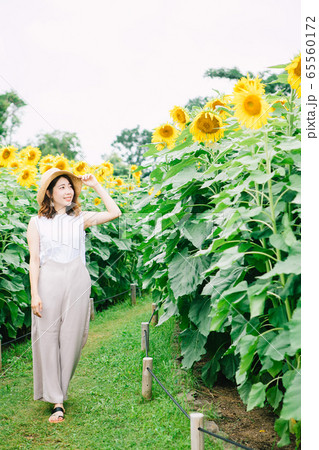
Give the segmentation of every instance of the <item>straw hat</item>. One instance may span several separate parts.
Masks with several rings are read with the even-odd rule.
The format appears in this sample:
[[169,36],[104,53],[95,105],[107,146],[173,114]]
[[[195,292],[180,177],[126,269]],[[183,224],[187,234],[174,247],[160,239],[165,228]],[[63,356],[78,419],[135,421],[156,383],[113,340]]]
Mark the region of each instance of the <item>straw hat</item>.
[[53,179],[60,175],[68,175],[72,180],[75,192],[74,200],[75,202],[80,193],[82,188],[82,179],[71,172],[66,170],[61,170],[57,168],[51,168],[42,174],[40,182],[40,187],[37,193],[37,201],[40,207],[41,207],[48,187]]

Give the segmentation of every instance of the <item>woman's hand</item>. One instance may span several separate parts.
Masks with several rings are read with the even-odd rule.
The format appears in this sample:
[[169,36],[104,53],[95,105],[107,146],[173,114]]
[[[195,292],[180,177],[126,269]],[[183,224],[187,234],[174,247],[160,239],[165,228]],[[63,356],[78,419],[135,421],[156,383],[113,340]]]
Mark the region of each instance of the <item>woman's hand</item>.
[[42,301],[39,295],[33,295],[31,301],[31,307],[33,314],[34,314],[39,317],[43,317],[42,316],[40,313],[41,310],[42,312]]
[[83,183],[87,186],[95,188],[99,183],[94,175],[90,173],[84,175],[80,175],[80,179],[81,178]]

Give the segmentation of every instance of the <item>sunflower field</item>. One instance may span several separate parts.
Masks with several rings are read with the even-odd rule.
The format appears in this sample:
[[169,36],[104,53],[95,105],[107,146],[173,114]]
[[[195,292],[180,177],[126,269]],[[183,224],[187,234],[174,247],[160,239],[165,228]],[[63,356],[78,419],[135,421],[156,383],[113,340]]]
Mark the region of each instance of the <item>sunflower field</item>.
[[152,288],[153,298],[165,311],[160,323],[174,316],[179,320],[183,367],[190,370],[196,361],[203,360],[202,377],[206,384],[212,388],[220,374],[237,384],[239,393],[248,410],[269,404],[278,416],[274,427],[280,436],[279,447],[290,443],[290,433],[295,434],[297,446],[300,441],[300,374],[301,366],[300,343],[300,226],[300,163],[301,159],[300,102],[300,54],[289,63],[274,67],[286,69],[278,77],[277,81],[291,85],[289,96],[280,92],[265,95],[265,86],[259,78],[242,77],[236,84],[231,95],[219,95],[208,102],[202,110],[187,111],[176,105],[170,112],[173,124],[168,122],[155,129],[152,142],[144,156],[156,157],[156,166],[149,176],[152,183],[151,196],[142,198],[139,205],[142,218],[137,224],[142,234],[140,269],[143,274],[143,288]]
[[[300,237],[301,233],[300,204],[301,125],[300,53],[289,63],[272,67],[284,70],[275,81],[291,86],[289,95],[282,91],[265,95],[265,85],[260,78],[241,77],[230,94],[218,94],[203,107],[190,110],[177,106],[170,110],[170,120],[154,129],[151,142],[147,145],[144,166],[131,166],[128,180],[113,176],[114,168],[109,161],[91,167],[84,161],[69,161],[62,155],[41,157],[40,149],[27,147],[19,151],[11,146],[0,149],[1,188],[0,192],[1,226],[0,338],[14,338],[30,328],[30,293],[26,231],[30,216],[37,214],[36,192],[41,174],[52,167],[69,170],[76,174],[93,173],[101,184],[110,190],[122,211],[121,221],[126,220],[120,234],[115,222],[102,227],[90,227],[86,244],[88,270],[92,279],[92,295],[95,301],[113,296],[126,289],[134,282],[151,292],[153,299],[164,311],[158,326],[173,317],[179,324],[183,368],[191,370],[196,362],[201,362],[201,376],[206,385],[212,388],[219,377],[224,377],[236,383],[240,395],[248,410],[269,405],[278,417],[274,427],[280,438],[278,446],[288,445],[294,433],[297,448],[300,443],[300,384],[301,362],[300,335],[301,294],[300,283]],[[83,186],[82,210],[105,210],[91,189]],[[142,178],[143,169],[151,169],[149,177]]]
[[[36,196],[41,176],[47,170],[53,167],[70,171],[78,175],[92,173],[103,186],[108,189],[123,211],[132,200],[132,193],[140,184],[141,171],[135,171],[136,166],[132,164],[127,180],[114,176],[114,168],[111,162],[107,161],[97,166],[91,166],[84,161],[70,161],[62,154],[41,156],[41,151],[37,148],[29,146],[20,150],[12,146],[0,148],[0,162],[1,184],[0,192],[1,222],[1,242],[0,317],[0,339],[4,342],[18,337],[30,331],[31,323],[30,304],[29,251],[27,240],[27,228],[30,218],[38,213],[38,206]],[[132,249],[133,242],[119,239],[118,224],[115,220],[102,227],[89,227],[86,232],[86,253],[87,265],[92,281],[91,295],[98,304],[97,310],[101,309],[117,300],[116,295],[130,288],[130,283],[139,283],[132,268],[136,266],[136,256]],[[80,201],[82,210],[104,211],[105,207],[93,189],[83,185]],[[111,299],[103,302],[103,299]]]

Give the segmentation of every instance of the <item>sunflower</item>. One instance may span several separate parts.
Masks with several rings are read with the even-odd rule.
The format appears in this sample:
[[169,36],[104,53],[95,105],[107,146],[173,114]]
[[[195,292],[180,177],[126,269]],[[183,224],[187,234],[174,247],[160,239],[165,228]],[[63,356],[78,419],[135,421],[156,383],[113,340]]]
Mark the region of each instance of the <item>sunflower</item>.
[[12,146],[8,146],[0,149],[0,162],[3,167],[7,167],[12,161],[16,159],[16,154],[17,148]]
[[49,169],[54,167],[55,156],[50,154],[48,154],[40,159],[39,164],[39,168],[40,174],[42,174]]
[[221,99],[216,98],[206,103],[204,107],[205,109],[209,109],[216,113],[217,114],[223,119],[226,119],[229,115],[226,111],[222,110],[216,110],[215,112],[216,107],[220,106],[227,107],[227,103],[225,102],[223,98]]
[[132,172],[137,169],[137,165],[133,164],[135,165],[131,165],[130,170]]
[[97,197],[94,199],[94,205],[96,206],[100,204],[101,203],[101,199]]
[[97,179],[100,183],[104,183],[105,182],[108,175],[108,171],[106,167],[101,164],[96,170],[95,173],[95,175]]
[[182,130],[184,130],[186,126],[186,123],[190,121],[190,119],[188,113],[183,108],[178,106],[173,106],[175,107],[171,110],[170,111],[170,115],[172,118],[174,123]]
[[294,58],[285,68],[286,71],[288,71],[288,83],[290,84],[291,88],[296,90],[299,99],[301,95],[301,54],[300,54]]
[[233,96],[228,94],[226,95],[224,95],[222,101],[226,103],[226,105],[232,104],[233,102]]
[[16,159],[14,159],[8,164],[7,169],[8,169],[15,174],[16,172],[20,170],[24,167],[22,162],[20,160]]
[[30,165],[25,167],[19,171],[17,178],[17,182],[22,186],[29,188],[33,185],[36,185],[36,180],[37,170],[34,166]]
[[[286,108],[285,103],[288,101],[285,99],[280,99],[282,100],[278,100],[271,104],[273,105],[280,104],[288,111],[287,106]],[[271,112],[274,112],[275,110],[276,109],[272,106],[270,109]]]
[[74,174],[78,176],[81,175],[83,175],[88,172],[89,168],[89,165],[84,161],[79,161],[75,163],[72,168]]
[[104,161],[101,165],[106,168],[106,170],[107,176],[111,176],[113,174],[114,170],[113,164],[109,161],[105,162]]
[[250,88],[254,89],[260,93],[261,95],[265,93],[264,85],[258,77],[258,75],[255,79],[251,79],[247,73],[247,77],[242,77],[235,85],[233,89],[233,93],[240,93],[244,91],[245,90],[249,90]]
[[166,144],[168,149],[172,149],[174,147],[176,139],[178,136],[178,131],[175,127],[168,123],[166,123],[156,128],[152,136],[152,143],[157,143],[156,147],[158,151],[164,148],[164,144]]
[[56,156],[56,157],[53,163],[53,167],[57,168],[61,170],[70,170],[69,162],[67,158],[63,156],[65,155],[63,153],[60,155]]
[[270,106],[257,89],[250,87],[249,90],[244,90],[240,92],[234,92],[234,98],[235,112],[234,116],[237,118],[241,125],[244,125],[248,128],[253,129],[257,129],[266,124],[267,122],[267,117],[269,117]]
[[116,181],[116,185],[119,186],[123,186],[124,185],[124,181],[119,177],[114,181]]
[[[152,187],[151,188],[148,192],[149,196],[150,195],[152,194],[154,190],[154,186]],[[156,192],[154,196],[157,197],[159,194],[160,196],[161,191],[160,190]]]
[[142,171],[136,171],[138,172],[133,172],[132,175],[134,178],[139,179],[140,179],[141,175],[142,175]]
[[36,166],[41,157],[41,150],[36,147],[28,146],[23,149],[20,152],[19,156],[23,159],[25,164],[27,165],[31,165]]
[[195,118],[190,127],[190,132],[192,133],[194,141],[207,142],[209,141],[214,142],[218,140],[223,137],[224,133],[223,127],[223,123],[220,117],[208,111],[201,111]]

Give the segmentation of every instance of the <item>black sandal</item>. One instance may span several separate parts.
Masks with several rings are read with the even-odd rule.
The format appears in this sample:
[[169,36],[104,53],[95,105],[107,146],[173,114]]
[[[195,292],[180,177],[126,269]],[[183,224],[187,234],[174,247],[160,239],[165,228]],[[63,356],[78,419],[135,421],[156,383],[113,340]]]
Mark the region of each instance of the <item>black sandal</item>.
[[[55,423],[62,422],[64,419],[65,409],[61,407],[55,407],[52,412],[50,417],[55,413],[60,411],[64,414],[63,415],[59,415],[55,416],[57,420],[50,420],[50,418],[48,419],[50,423]],[[60,416],[61,418],[62,416],[62,420],[58,420]]]

